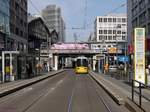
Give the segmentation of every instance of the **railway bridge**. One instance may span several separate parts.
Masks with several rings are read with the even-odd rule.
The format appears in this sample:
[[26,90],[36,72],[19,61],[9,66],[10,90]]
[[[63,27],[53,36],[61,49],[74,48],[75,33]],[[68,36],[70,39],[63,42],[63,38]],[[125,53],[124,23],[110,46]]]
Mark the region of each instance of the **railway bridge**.
[[71,61],[75,58],[79,56],[84,56],[90,58],[88,59],[94,61],[91,63],[94,63],[96,59],[95,56],[98,55],[101,57],[103,57],[102,55],[102,51],[98,49],[91,49],[89,45],[87,44],[66,44],[62,43],[64,44],[55,44],[50,47],[50,49],[42,49],[41,51],[40,58],[41,56],[41,61],[44,60],[42,61],[47,61],[50,67],[51,66],[54,70],[58,70],[60,67],[64,67],[64,64],[69,65],[70,61]]

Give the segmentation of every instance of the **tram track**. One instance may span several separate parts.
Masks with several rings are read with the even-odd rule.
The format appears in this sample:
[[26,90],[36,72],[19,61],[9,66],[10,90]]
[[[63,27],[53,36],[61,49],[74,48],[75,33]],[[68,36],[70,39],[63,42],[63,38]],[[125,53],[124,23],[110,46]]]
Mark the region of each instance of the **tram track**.
[[[49,111],[56,112],[107,112],[123,112],[125,111],[115,110],[113,109],[116,108],[112,102],[112,100],[108,95],[89,75],[83,74],[78,74],[78,75],[73,72],[73,70],[68,70],[62,74],[55,76],[52,78],[44,80],[38,83],[27,88],[24,89],[26,90],[21,90],[9,96],[3,98],[4,102],[2,101],[0,104],[0,111],[6,109],[12,109],[11,112],[51,112]],[[7,111],[5,110],[6,111],[1,111],[3,112]]]
[[[72,112],[71,108],[72,104],[73,97],[75,93],[76,84],[77,78],[76,76],[75,78],[74,85],[70,96],[69,99],[68,107],[67,112]],[[75,75],[74,73],[73,75]]]
[[[26,112],[33,106],[37,103],[44,97],[45,97],[56,89],[57,88],[52,87],[48,89],[43,93],[29,105],[27,105],[29,106],[25,108],[22,112]],[[62,82],[62,80],[61,80],[55,84],[56,86]],[[64,75],[66,75],[65,73]],[[64,78],[65,78],[65,77],[64,76]]]
[[[102,112],[113,112],[109,106],[109,104],[108,106],[104,99],[99,93],[96,87],[96,86],[100,86],[95,82],[93,82],[94,80],[87,74],[88,76],[87,77],[85,76],[81,81],[80,77],[83,77],[78,75],[80,74],[77,74],[75,79],[76,79],[74,83],[74,88],[73,88],[70,96],[69,99],[68,107],[67,112],[75,112],[73,109],[74,104],[73,106],[73,104],[75,97],[77,90],[78,92],[77,87],[78,89],[77,84],[77,83],[83,81],[81,86],[85,87],[85,91],[87,98],[88,103],[85,105],[89,105],[86,107],[89,109],[88,112],[96,112],[92,110],[92,103],[91,94],[96,93],[96,96],[98,99],[97,98],[98,102],[100,103],[95,105],[99,105],[101,108],[102,106],[105,107],[105,111]],[[80,75],[84,75],[86,74],[82,74]],[[90,89],[93,88],[92,90]],[[90,86],[92,87],[89,87]]]
[[[1,98],[0,103],[0,112],[2,111],[6,111],[11,109],[11,112],[19,112],[18,111],[18,110],[16,111],[17,108],[13,107],[11,103],[11,105],[9,105],[9,102],[15,102],[16,100],[16,98],[22,99],[22,97],[27,95],[28,94],[33,92],[31,91],[37,91],[36,95],[34,96],[37,96],[33,98],[28,104],[24,106],[25,107],[21,109],[23,110],[19,111],[20,112],[26,112],[33,106],[37,104],[35,103],[37,103],[44,97],[48,94],[49,94],[54,90],[54,86],[56,86],[60,84],[65,77],[67,75],[63,73],[58,73],[62,75],[58,75],[51,77],[48,78],[43,80],[44,81],[41,81],[38,83],[32,85],[16,92],[5,97]],[[37,90],[40,88],[40,91]],[[3,105],[7,105],[7,106],[3,106]],[[20,102],[22,102],[21,100]],[[42,88],[43,87],[45,88]],[[33,89],[30,89],[31,88]],[[7,104],[8,102],[8,105]]]
[[88,73],[88,77],[90,78],[90,81],[89,81],[93,87],[94,88],[93,91],[95,91],[96,95],[97,93],[98,100],[100,104],[103,103],[103,105],[107,108],[105,109],[109,112],[113,112],[111,109],[102,96],[102,94],[100,95],[97,88],[96,89],[96,85],[99,86],[96,84],[97,85],[93,84],[96,83],[89,75]]

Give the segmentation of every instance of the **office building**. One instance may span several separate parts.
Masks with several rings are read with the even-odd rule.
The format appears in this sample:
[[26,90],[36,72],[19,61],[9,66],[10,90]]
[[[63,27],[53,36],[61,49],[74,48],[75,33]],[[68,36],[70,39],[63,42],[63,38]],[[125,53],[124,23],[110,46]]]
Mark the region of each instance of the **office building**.
[[141,28],[145,28],[146,38],[146,67],[149,63],[150,65],[150,0],[127,0],[127,8],[128,24],[128,38],[129,54],[130,52],[132,59],[133,57],[133,44],[134,42],[133,43],[134,33],[134,28],[140,27]]
[[126,41],[127,37],[126,39],[127,31],[127,19],[126,15],[122,14],[113,14],[115,15],[99,16],[97,17],[95,23],[95,29],[96,41],[100,43],[101,44],[100,48],[102,49],[105,48],[116,47],[116,45],[117,45],[119,49],[123,49],[125,44],[127,40]]
[[65,24],[63,19],[62,16],[61,8],[55,5],[49,5],[44,9],[42,11],[42,16],[48,27],[50,31],[51,31],[55,30],[58,34],[58,38],[57,42],[64,42],[65,40]]
[[27,15],[28,17],[27,10],[27,0],[10,0],[10,38],[7,42],[7,50],[15,50],[25,53],[27,52],[27,48],[28,32]]
[[115,64],[117,60],[118,56],[125,56],[126,54],[127,46],[127,16],[124,14],[113,14],[111,15],[101,16],[97,16],[95,22],[95,30],[96,42],[98,42],[95,47],[96,48],[98,48],[102,50],[102,53],[106,54],[110,61],[111,63],[112,61],[114,65]]
[[9,0],[1,0],[0,3],[1,4],[0,11],[0,50],[2,51],[6,49],[6,38],[8,38],[10,33],[9,26],[9,19],[10,21],[9,16]]

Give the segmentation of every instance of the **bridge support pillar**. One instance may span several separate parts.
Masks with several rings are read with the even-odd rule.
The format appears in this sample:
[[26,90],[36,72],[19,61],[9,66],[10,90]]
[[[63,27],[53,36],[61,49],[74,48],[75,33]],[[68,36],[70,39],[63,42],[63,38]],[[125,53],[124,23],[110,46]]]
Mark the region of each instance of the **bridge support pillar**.
[[93,56],[93,71],[96,71],[96,56]]
[[56,70],[57,72],[58,68],[58,56],[54,56],[54,60],[53,58],[54,62],[54,70]]

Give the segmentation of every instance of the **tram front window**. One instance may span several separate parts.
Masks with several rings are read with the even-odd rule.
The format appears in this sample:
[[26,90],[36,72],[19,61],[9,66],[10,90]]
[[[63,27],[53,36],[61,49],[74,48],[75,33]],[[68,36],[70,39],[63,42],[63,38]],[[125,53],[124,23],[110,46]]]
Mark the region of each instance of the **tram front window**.
[[84,60],[77,60],[77,66],[83,66],[87,67],[88,65],[88,63],[86,59],[82,59]]

